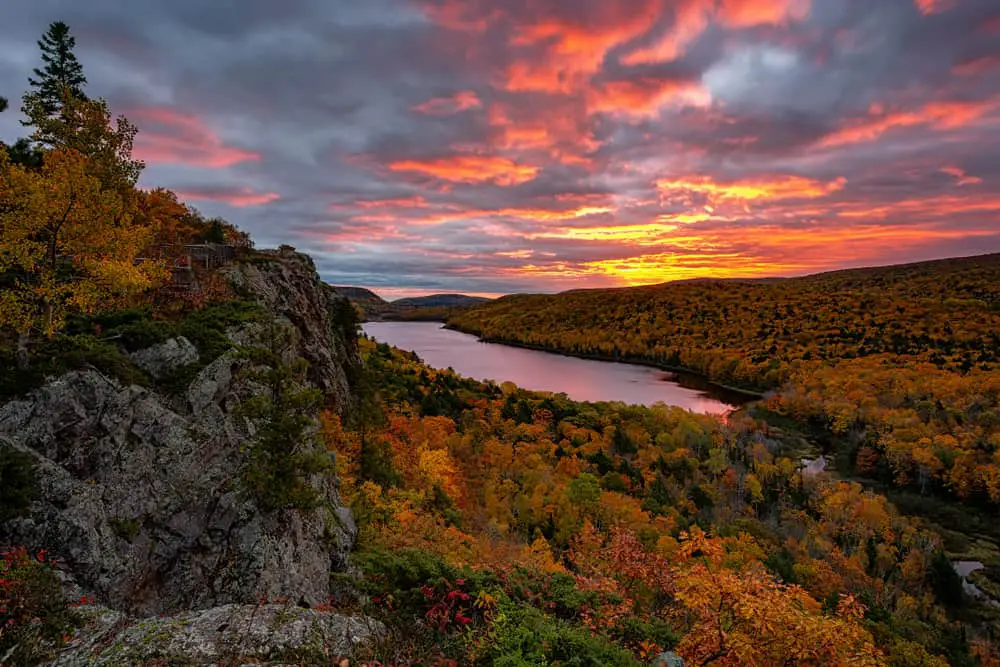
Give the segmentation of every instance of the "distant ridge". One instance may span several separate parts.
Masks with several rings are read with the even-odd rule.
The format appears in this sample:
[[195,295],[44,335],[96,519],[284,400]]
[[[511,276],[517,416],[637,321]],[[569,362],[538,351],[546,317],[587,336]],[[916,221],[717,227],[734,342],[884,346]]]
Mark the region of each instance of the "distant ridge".
[[443,321],[458,310],[487,303],[492,300],[484,297],[470,296],[462,294],[442,293],[416,297],[401,298],[390,302],[385,300],[370,289],[352,286],[332,286],[335,292],[351,301],[359,310],[363,319],[368,321],[383,320],[420,320]]
[[392,301],[390,305],[394,307],[464,307],[476,305],[492,300],[484,297],[471,296],[460,294],[441,293],[419,297],[404,298]]
[[374,292],[366,288],[350,286],[332,286],[335,292],[352,301],[374,304],[387,304],[388,302]]

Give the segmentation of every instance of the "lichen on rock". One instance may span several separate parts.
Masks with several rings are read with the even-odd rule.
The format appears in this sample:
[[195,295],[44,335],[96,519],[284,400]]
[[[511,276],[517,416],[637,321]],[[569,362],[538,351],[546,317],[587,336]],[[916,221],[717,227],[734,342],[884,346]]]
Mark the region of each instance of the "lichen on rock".
[[333,664],[336,659],[353,655],[357,647],[380,638],[385,632],[384,625],[371,619],[284,605],[265,604],[261,605],[227,605],[165,617],[131,620],[116,612],[99,608],[88,610],[88,627],[51,665],[56,666],[145,664],[154,660],[159,664],[237,664],[244,660],[255,663]]
[[178,336],[156,345],[131,353],[130,357],[136,364],[154,378],[159,379],[166,377],[183,367],[197,362],[199,358],[198,350],[185,336]]

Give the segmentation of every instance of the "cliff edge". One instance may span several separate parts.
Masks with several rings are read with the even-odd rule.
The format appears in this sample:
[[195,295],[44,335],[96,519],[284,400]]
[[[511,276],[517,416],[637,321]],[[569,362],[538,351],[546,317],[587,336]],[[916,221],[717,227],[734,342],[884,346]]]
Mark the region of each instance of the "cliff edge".
[[[60,566],[66,588],[74,596],[86,596],[126,617],[180,614],[232,605],[238,616],[241,605],[255,605],[263,599],[310,607],[328,602],[331,572],[346,571],[356,532],[350,510],[341,504],[333,474],[314,475],[310,481],[320,499],[313,508],[266,510],[240,487],[258,425],[238,407],[265,389],[243,371],[258,362],[240,352],[266,327],[287,329],[291,347],[285,354],[310,362],[302,385],[322,390],[325,404],[343,412],[351,405],[351,384],[360,366],[353,323],[338,317],[349,304],[320,281],[311,259],[286,247],[226,267],[222,272],[242,298],[256,303],[264,317],[225,330],[233,347],[211,360],[188,339],[179,336],[129,354],[151,378],[182,377],[184,368],[194,378],[166,392],[161,385],[143,386],[122,383],[96,368],[82,368],[48,380],[43,386],[0,407],[0,452],[10,449],[31,460],[38,494],[25,513],[0,525],[0,545],[24,545],[32,551],[46,549]],[[289,446],[312,448],[317,456],[332,456],[312,441]]]

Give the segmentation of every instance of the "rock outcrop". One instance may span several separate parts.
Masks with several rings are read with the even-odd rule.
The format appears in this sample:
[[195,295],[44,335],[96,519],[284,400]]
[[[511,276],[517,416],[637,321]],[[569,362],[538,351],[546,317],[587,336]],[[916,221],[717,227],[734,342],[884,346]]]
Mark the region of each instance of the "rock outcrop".
[[168,376],[182,367],[195,363],[199,360],[199,354],[197,348],[186,338],[182,336],[170,339],[161,344],[138,351],[130,355],[133,361],[153,378],[160,379]]
[[309,362],[309,377],[312,383],[334,398],[344,400],[348,397],[352,376],[360,367],[353,328],[346,327],[338,314],[353,313],[351,304],[333,288],[320,281],[313,262],[309,256],[296,252],[288,246],[264,255],[270,260],[233,264],[224,270],[231,284],[238,290],[248,293],[281,321],[289,322],[298,331],[295,354]]
[[[262,598],[314,605],[328,600],[330,572],[345,570],[356,531],[350,512],[340,504],[334,477],[313,479],[323,501],[317,509],[263,512],[239,486],[254,425],[235,408],[259,389],[238,372],[246,360],[227,352],[204,367],[182,392],[167,396],[147,387],[125,386],[94,369],[77,370],[52,380],[26,396],[0,407],[0,445],[33,457],[39,492],[27,515],[0,526],[0,543],[47,549],[61,565],[70,584],[114,610],[131,615],[173,614],[228,605],[254,605]],[[225,269],[237,290],[295,328],[296,353],[310,361],[309,380],[326,393],[330,403],[344,409],[350,404],[350,380],[360,363],[352,335],[336,319],[341,300],[321,283],[309,258],[284,248],[252,264],[237,263]],[[175,339],[132,356],[154,378],[199,361],[199,353],[188,340]],[[310,618],[313,627],[332,632],[332,616]],[[228,333],[234,341],[247,338],[247,331],[237,329]],[[225,607],[241,619],[240,607]],[[198,614],[185,620],[198,626]]]

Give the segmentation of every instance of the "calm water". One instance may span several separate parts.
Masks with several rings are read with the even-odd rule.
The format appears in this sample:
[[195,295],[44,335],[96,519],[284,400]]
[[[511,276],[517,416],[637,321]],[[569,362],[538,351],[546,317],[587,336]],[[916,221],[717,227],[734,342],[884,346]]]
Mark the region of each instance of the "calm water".
[[425,363],[436,368],[451,368],[461,375],[478,380],[510,381],[525,389],[563,393],[574,399],[584,401],[622,401],[626,403],[651,405],[659,401],[701,413],[724,414],[734,407],[714,396],[709,389],[683,386],[666,372],[636,365],[581,359],[498,344],[480,342],[475,336],[445,329],[436,322],[371,322],[364,325],[364,331],[375,340],[406,350],[416,352]]

